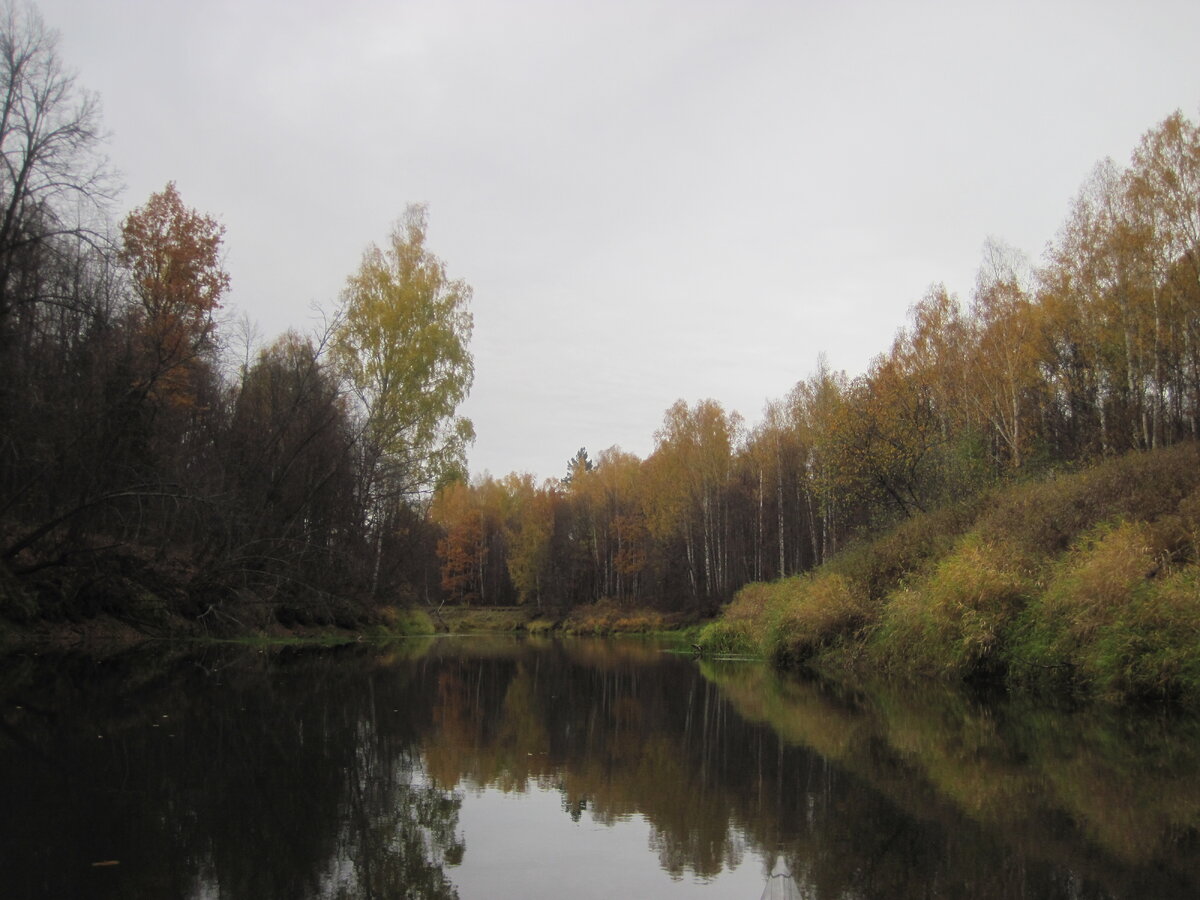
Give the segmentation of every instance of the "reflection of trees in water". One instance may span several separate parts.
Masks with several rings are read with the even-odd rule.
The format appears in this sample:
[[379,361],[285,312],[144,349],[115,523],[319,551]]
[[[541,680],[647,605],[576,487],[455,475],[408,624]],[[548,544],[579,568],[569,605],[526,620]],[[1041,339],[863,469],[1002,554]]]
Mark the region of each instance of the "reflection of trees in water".
[[461,862],[465,848],[457,834],[461,797],[440,789],[426,779],[408,741],[394,740],[379,723],[387,714],[373,702],[371,717],[358,721],[355,749],[344,770],[345,786],[338,820],[337,851],[322,881],[321,897],[337,898],[457,898],[443,867]]
[[714,829],[680,828],[677,823],[661,823],[652,821],[649,842],[650,846],[657,854],[661,867],[677,879],[689,870],[700,876],[714,877],[726,868],[733,869],[742,864],[746,848],[746,841],[742,832],[727,825],[723,834],[713,834]]
[[[688,723],[706,714],[696,690],[706,690],[687,661],[669,661],[664,667],[661,654],[641,648],[639,653],[603,655],[603,644],[555,645],[535,654],[519,650],[507,657],[440,659],[431,692],[438,699],[421,746],[429,770],[444,789],[461,782],[523,792],[531,783],[562,790],[564,811],[577,821],[584,810],[597,823],[612,824],[638,813],[650,823],[653,847],[666,871],[711,876],[741,863],[745,848],[739,831],[730,821],[727,795],[707,779],[697,783],[688,758]],[[709,688],[709,716],[717,711],[714,688]],[[703,742],[698,742],[704,765]]]
[[[432,728],[421,740],[427,759],[439,761],[442,786],[468,782],[522,791],[530,782],[561,789],[565,814],[609,824],[639,813],[651,825],[651,847],[669,873],[711,876],[740,863],[750,848],[770,859],[781,849],[805,897],[926,897],[934,884],[948,897],[1075,897],[1144,896],[1133,885],[1148,878],[1162,896],[1190,896],[1199,879],[1183,871],[1153,874],[1138,860],[1096,852],[1087,839],[1097,830],[1085,822],[1085,834],[1066,815],[1029,799],[1044,798],[1011,746],[997,741],[986,711],[974,717],[941,708],[910,716],[900,693],[882,699],[888,728],[864,713],[866,699],[815,685],[776,680],[760,667],[732,667],[699,679],[691,662],[652,656],[605,657],[602,643],[553,647],[538,655],[515,648],[510,658],[441,660],[436,721],[455,726],[450,735]],[[1082,783],[1101,795],[1127,796],[1122,786],[1101,787],[1097,768]],[[1086,737],[1070,753],[1079,768],[1093,767]],[[1175,804],[1193,810],[1174,840],[1189,841],[1197,807]],[[1170,812],[1173,801],[1164,799],[1155,807]],[[1038,822],[1021,821],[1036,810]]]
[[885,874],[875,884],[901,883],[906,865],[895,861],[894,847],[908,843],[901,856],[927,852],[923,843],[911,844],[914,820],[944,847],[950,873],[967,880],[973,873],[959,862],[967,859],[988,876],[986,887],[973,889],[978,896],[1165,897],[1195,897],[1200,880],[1200,758],[1195,720],[1174,722],[1094,710],[1056,711],[1008,702],[983,703],[959,693],[877,686],[868,693],[775,677],[762,668],[709,666],[705,670],[746,719],[766,722],[789,743],[818,749],[838,770],[866,784],[896,811],[895,836],[881,845],[863,844],[860,855]]
[[776,858],[766,886],[760,900],[802,900],[804,894],[789,868],[784,857],[780,854]]
[[[5,729],[0,732],[0,791],[7,803],[0,821],[0,873],[6,897],[215,896],[234,898],[376,897],[439,898],[456,896],[444,870],[462,859],[463,847],[456,835],[460,798],[425,781],[412,750],[413,726],[398,714],[403,685],[361,656],[268,655],[233,651],[196,659],[145,659],[127,655],[99,661],[68,657],[29,667],[12,681],[1,678]],[[91,862],[117,859],[118,866],[92,869]]]
[[[0,662],[0,849],[0,878],[6,896],[189,896],[206,884],[225,897],[452,897],[447,868],[462,860],[457,785],[558,788],[568,815],[610,824],[640,814],[651,827],[650,849],[672,875],[712,876],[755,855],[784,856],[805,898],[926,897],[935,885],[942,896],[1015,897],[1190,896],[1195,892],[1199,796],[1194,733],[1125,734],[1083,719],[1023,716],[886,692],[871,697],[772,678],[758,667],[708,667],[700,678],[693,663],[644,650],[607,655],[603,644],[528,645],[480,641],[467,656],[446,643],[419,660],[384,660],[356,650],[332,655],[230,651],[199,658],[21,661]],[[90,870],[91,861],[120,859],[113,869]]]
[[400,779],[387,779],[376,774],[358,783],[353,772],[338,840],[338,851],[324,878],[320,896],[334,898],[449,898],[458,897],[443,868],[460,863],[466,848],[456,834],[461,798],[423,782],[420,775],[408,767]]

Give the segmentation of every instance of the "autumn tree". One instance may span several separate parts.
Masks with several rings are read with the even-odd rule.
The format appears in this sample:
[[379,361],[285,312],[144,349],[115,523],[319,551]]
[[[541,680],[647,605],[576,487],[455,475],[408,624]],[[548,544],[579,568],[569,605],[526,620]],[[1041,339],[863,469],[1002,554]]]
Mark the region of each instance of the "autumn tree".
[[644,504],[642,459],[615,446],[602,451],[596,465],[596,481],[604,515],[603,594],[621,599],[637,597],[649,561],[648,532]]
[[464,604],[484,600],[484,567],[488,559],[483,513],[477,504],[471,486],[460,479],[444,486],[436,493],[431,511],[433,519],[442,528],[444,535],[437,543],[437,553],[441,563],[441,587],[452,600]]
[[[20,455],[26,459],[42,458],[37,470],[27,475],[24,499],[41,492],[40,509],[27,506],[28,521],[37,523],[4,550],[6,556],[58,546],[60,554],[75,552],[87,534],[108,533],[123,540],[148,543],[161,549],[175,541],[193,549],[203,545],[214,507],[197,505],[220,490],[221,464],[216,452],[221,400],[219,380],[211,364],[211,310],[228,280],[218,262],[219,227],[198,215],[157,215],[164,205],[181,210],[173,190],[131,214],[123,228],[129,239],[118,255],[126,277],[119,277],[111,261],[84,241],[58,245],[36,265],[36,280],[45,300],[18,303],[12,319],[24,326],[37,319],[10,360],[23,368],[34,394],[51,400],[43,385],[58,385],[51,407],[39,411],[43,420]],[[191,239],[210,225],[217,230],[203,252],[193,253]],[[54,362],[45,379],[33,376],[38,357]],[[201,312],[190,317],[179,310],[198,294]],[[172,290],[155,290],[149,271],[157,270]],[[213,273],[215,290],[207,295],[197,282]],[[56,422],[54,439],[47,442],[46,418]],[[15,435],[22,430],[10,419],[6,431]]]
[[726,595],[731,583],[728,548],[729,526],[726,491],[731,473],[734,449],[741,437],[742,418],[736,412],[728,413],[714,400],[704,400],[690,407],[681,399],[665,413],[663,425],[656,434],[656,449],[651,459],[655,482],[652,492],[650,525],[661,538],[675,531],[682,538],[691,593],[694,600],[712,600]]
[[[795,483],[808,525],[811,554],[808,558],[810,567],[818,565],[837,550],[846,526],[847,512],[851,503],[846,491],[847,478],[836,436],[838,419],[843,416],[849,382],[844,372],[832,369],[822,354],[814,372],[807,378],[797,383],[787,397],[788,415],[802,450],[798,465],[801,474]],[[796,569],[805,568],[797,558]]]
[[867,374],[852,383],[841,415],[836,422],[836,436],[841,449],[840,466],[846,477],[844,483],[863,497],[875,496],[895,506],[905,517],[926,509],[926,504],[937,492],[937,471],[943,441],[929,387],[917,380],[909,377],[893,354],[876,358]]
[[357,272],[349,278],[342,296],[341,318],[333,336],[333,358],[358,403],[362,419],[362,495],[380,548],[389,507],[455,472],[465,473],[465,447],[474,438],[471,422],[457,414],[458,405],[466,398],[473,380],[473,361],[469,348],[473,322],[468,307],[472,291],[464,281],[449,279],[444,263],[426,248],[427,209],[413,204],[395,226],[385,247],[368,246]]
[[245,374],[236,393],[227,439],[228,484],[235,487],[242,506],[242,543],[263,542],[290,550],[334,550],[334,545],[354,523],[350,445],[353,439],[346,405],[335,378],[320,357],[320,347],[311,340],[289,331],[265,348]]
[[1200,431],[1196,415],[1183,412],[1200,402],[1200,265],[1200,129],[1177,111],[1144,135],[1133,157],[1127,181],[1128,206],[1141,247],[1148,279],[1147,291],[1153,331],[1152,361],[1151,444],[1169,442],[1185,430],[1194,436]]
[[934,283],[909,311],[909,324],[898,333],[890,355],[903,378],[926,397],[936,435],[928,436],[941,445],[928,461],[936,470],[932,487],[944,494],[974,490],[988,478],[983,442],[985,427],[974,400],[971,372],[973,343],[972,324],[956,297],[941,283]]
[[173,181],[163,191],[152,195],[145,205],[131,212],[122,224],[121,261],[129,270],[132,287],[140,305],[139,314],[144,388],[154,398],[179,406],[194,404],[200,365],[215,349],[213,316],[231,281],[221,262],[224,228],[212,217],[185,206]]
[[956,297],[949,292],[943,284],[937,283],[930,286],[923,297],[910,309],[908,326],[899,333],[892,349],[892,355],[905,373],[928,389],[943,437],[950,440],[954,433],[970,426],[970,415],[966,393],[967,354],[970,340],[968,326]]
[[971,395],[981,417],[989,423],[998,445],[997,456],[1014,469],[1022,467],[1031,446],[1031,404],[1037,403],[1034,396],[1042,384],[1040,367],[1043,353],[1027,263],[1018,252],[990,240],[985,248],[985,258],[979,272],[971,313],[973,328],[971,366],[973,381]]
[[593,462],[582,448],[571,461],[568,474],[561,483],[571,514],[570,536],[573,540],[575,585],[589,599],[612,598],[620,600],[630,599],[637,593],[647,561],[647,531],[643,500],[642,460],[614,446],[602,451]]
[[57,33],[47,28],[32,4],[9,0],[0,4],[0,394],[0,515],[55,519],[78,504],[98,476],[103,479],[105,380],[111,354],[111,326],[120,296],[102,251],[106,248],[104,218],[113,186],[104,157],[97,99],[78,86],[59,58]]
[[1086,364],[1094,381],[1095,402],[1100,419],[1101,443],[1105,452],[1118,452],[1151,444],[1151,413],[1144,388],[1151,380],[1154,325],[1147,315],[1147,286],[1144,245],[1147,233],[1137,227],[1130,206],[1127,172],[1108,159],[1096,167],[1074,201],[1066,223],[1052,248],[1049,268],[1043,279],[1052,285],[1061,311],[1065,310],[1078,327]]
[[509,575],[521,603],[533,602],[540,608],[543,602],[543,594],[550,586],[554,564],[553,543],[556,521],[556,507],[559,502],[558,489],[551,483],[543,487],[535,486],[532,475],[512,473],[502,482],[510,500],[509,512],[505,525],[508,550],[506,561]]

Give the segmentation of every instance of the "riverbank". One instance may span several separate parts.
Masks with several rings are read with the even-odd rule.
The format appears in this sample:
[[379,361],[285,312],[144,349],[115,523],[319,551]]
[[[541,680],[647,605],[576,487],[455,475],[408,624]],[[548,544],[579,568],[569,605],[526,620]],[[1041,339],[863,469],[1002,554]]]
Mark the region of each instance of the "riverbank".
[[705,628],[698,641],[706,653],[757,653],[784,667],[806,667],[830,674],[867,671],[952,681],[1001,683],[1007,687],[1130,701],[1200,701],[1200,448],[1191,443],[1164,450],[1126,455],[1085,470],[1012,485],[912,519],[878,539],[853,546],[809,574],[743,588],[717,621]]
[[59,647],[124,646],[148,640],[225,641],[253,644],[294,644],[333,645],[370,640],[384,640],[440,634],[492,634],[515,633],[602,636],[624,634],[649,635],[673,634],[679,641],[694,641],[704,623],[694,615],[671,613],[604,600],[563,611],[534,607],[447,606],[435,607],[376,606],[348,621],[282,622],[273,615],[246,616],[256,608],[245,602],[234,610],[212,606],[198,615],[189,615],[167,599],[185,591],[180,584],[164,588],[165,581],[156,577],[154,591],[143,581],[124,578],[118,584],[138,602],[133,605],[120,601],[99,606],[88,614],[44,615],[27,592],[7,594],[7,603],[0,603],[0,621],[0,644],[39,644]]
[[645,635],[676,634],[682,639],[690,634],[697,634],[704,623],[694,614],[664,612],[650,608],[620,604],[608,598],[593,603],[575,607],[565,612],[546,608],[523,606],[494,607],[484,606],[446,606],[428,610],[412,610],[406,613],[416,621],[427,621],[432,631],[456,634],[493,633],[565,634],[581,636],[603,636],[625,634]]

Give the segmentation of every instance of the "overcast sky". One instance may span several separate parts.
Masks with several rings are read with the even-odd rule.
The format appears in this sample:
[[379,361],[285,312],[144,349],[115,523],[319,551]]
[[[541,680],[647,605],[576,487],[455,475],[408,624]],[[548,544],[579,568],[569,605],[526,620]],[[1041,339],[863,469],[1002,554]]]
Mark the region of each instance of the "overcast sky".
[[100,93],[112,161],[126,183],[118,215],[174,180],[185,202],[225,224],[231,309],[248,313],[266,336],[313,327],[311,304],[331,307],[368,242],[381,242],[409,201],[430,204],[429,246],[473,289],[475,386],[464,411],[476,423],[471,472],[561,474],[574,450],[615,445],[646,457],[667,406],[712,397],[755,424],[766,400],[782,396],[826,354],[830,365],[856,376],[888,345],[910,306],[936,281],[968,300],[983,243],[990,234],[1038,258],[1094,164],[1107,155],[1125,163],[1142,133],[1178,108],[1194,120],[1200,107],[1200,2],[820,2],[341,0],[41,0],[42,16],[61,33],[60,54],[84,87]]

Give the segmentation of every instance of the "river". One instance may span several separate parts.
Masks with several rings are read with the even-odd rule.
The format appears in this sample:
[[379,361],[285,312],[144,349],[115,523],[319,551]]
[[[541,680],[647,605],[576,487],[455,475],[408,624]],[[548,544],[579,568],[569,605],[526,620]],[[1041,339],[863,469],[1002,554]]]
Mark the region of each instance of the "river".
[[1200,722],[1185,716],[1059,708],[1004,697],[986,700],[932,687],[844,686],[779,676],[759,663],[698,661],[648,641],[557,640],[490,636],[434,639],[332,650],[156,645],[103,653],[18,651],[0,657],[0,896],[11,898],[560,898],[1026,898],[1167,898],[1200,896]]

